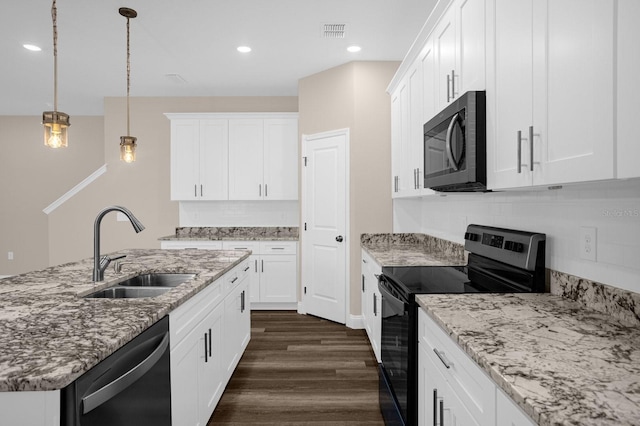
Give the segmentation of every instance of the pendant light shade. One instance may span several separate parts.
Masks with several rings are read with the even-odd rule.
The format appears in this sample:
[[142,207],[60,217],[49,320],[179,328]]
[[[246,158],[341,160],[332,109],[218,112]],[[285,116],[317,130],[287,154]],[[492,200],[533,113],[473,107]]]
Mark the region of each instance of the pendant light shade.
[[120,159],[127,163],[133,163],[136,159],[136,151],[137,143],[136,145],[137,138],[130,135],[130,31],[129,22],[131,18],[137,17],[137,12],[129,8],[123,7],[119,9],[119,14],[125,17],[127,20],[126,28],[127,32],[127,109],[127,136],[120,136]]
[[44,128],[44,145],[52,148],[68,147],[68,135],[67,131],[70,124],[69,115],[65,113],[57,111],[57,13],[56,0],[53,0],[52,5],[51,12],[53,24],[53,42],[54,64],[54,111],[47,111],[43,112],[42,121]]

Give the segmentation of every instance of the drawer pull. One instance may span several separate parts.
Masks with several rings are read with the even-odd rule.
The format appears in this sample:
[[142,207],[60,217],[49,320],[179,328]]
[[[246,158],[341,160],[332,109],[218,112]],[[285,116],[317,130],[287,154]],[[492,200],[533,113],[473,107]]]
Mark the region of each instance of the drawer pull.
[[231,282],[232,283],[233,283],[238,280],[238,277],[236,277],[232,279]]
[[248,265],[243,271],[244,272],[248,271],[250,268]]
[[284,247],[272,247],[271,250],[283,250],[286,248]]
[[453,363],[449,361],[446,357],[444,353],[444,351],[438,351],[435,347],[433,350],[440,360],[445,366],[447,369],[451,368],[452,365],[453,367]]

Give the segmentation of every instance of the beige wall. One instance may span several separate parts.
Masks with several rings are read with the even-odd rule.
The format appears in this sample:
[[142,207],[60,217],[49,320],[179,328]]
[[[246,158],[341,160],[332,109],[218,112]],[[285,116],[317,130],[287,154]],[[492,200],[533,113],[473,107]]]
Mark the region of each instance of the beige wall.
[[[298,112],[298,97],[192,97],[188,98],[131,98],[131,133],[138,138],[138,159],[133,165],[119,162],[119,139],[126,131],[126,98],[106,98],[104,117],[71,117],[70,147],[60,151],[47,150],[41,144],[40,117],[0,117],[0,174],[3,184],[0,188],[0,275],[10,275],[93,256],[93,224],[96,214],[104,207],[115,204],[129,208],[147,228],[141,233],[136,235],[128,222],[117,222],[115,213],[108,214],[102,221],[102,252],[108,252],[130,247],[157,248],[159,237],[174,233],[178,222],[178,203],[169,200],[169,156],[170,130],[169,121],[163,114],[167,112]],[[108,171],[88,187],[47,216],[41,210],[104,164]],[[15,261],[6,261],[8,250],[14,250]]]
[[391,135],[390,120],[390,101],[386,88],[398,66],[399,62],[353,62],[301,79],[299,83],[299,125],[301,134],[311,134],[343,128],[350,128],[350,219],[350,251],[349,255],[350,269],[350,314],[357,315],[361,314],[360,297],[361,253],[359,240],[362,233],[379,232],[392,232],[392,210],[390,180],[390,139]]
[[[103,117],[84,117],[72,116],[69,132],[69,148],[54,150],[45,147],[43,143],[43,131],[40,117],[30,116],[0,116],[0,275],[12,275],[49,266],[49,250],[48,217],[42,210],[53,202],[103,164]],[[11,250],[14,254],[14,260],[9,261],[7,254]]]

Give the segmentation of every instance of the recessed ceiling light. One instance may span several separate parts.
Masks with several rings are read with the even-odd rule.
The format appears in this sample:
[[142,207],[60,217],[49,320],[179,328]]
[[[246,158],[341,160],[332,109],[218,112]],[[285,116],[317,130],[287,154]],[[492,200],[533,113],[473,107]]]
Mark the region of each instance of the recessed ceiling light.
[[252,49],[248,46],[239,46],[237,49],[238,52],[245,53],[251,52]]
[[347,51],[353,53],[355,53],[361,51],[361,47],[359,46],[354,45],[347,47]]
[[23,47],[28,50],[33,51],[41,51],[42,49],[38,46],[31,44],[23,44]]

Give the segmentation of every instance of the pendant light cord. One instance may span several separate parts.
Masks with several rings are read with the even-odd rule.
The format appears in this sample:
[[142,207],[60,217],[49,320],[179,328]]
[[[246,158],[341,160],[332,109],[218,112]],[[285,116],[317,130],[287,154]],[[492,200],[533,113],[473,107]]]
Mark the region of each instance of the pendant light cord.
[[57,15],[56,0],[53,0],[52,4],[51,13],[53,24],[53,43],[54,65],[54,111],[57,111],[57,40],[58,36],[57,27]]
[[130,95],[130,27],[129,23],[131,18],[127,17],[127,22],[126,26],[127,30],[127,136],[130,136],[130,99],[129,101]]

